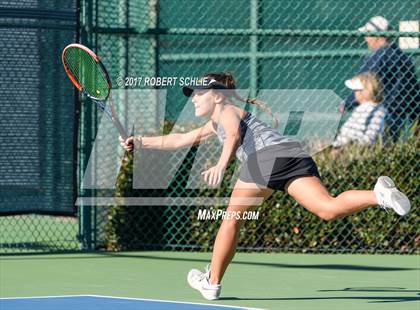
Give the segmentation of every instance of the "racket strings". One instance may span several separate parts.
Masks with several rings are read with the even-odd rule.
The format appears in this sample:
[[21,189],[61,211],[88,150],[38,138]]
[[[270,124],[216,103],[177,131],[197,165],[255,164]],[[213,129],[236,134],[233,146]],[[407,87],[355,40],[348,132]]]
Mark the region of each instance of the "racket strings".
[[82,76],[82,72],[86,70],[79,70],[79,66],[80,67],[84,65],[86,68],[92,60],[86,57],[82,60],[82,55],[85,55],[85,53],[82,54],[80,49],[73,48],[66,51],[65,58],[66,63],[70,68],[70,70],[79,83],[81,84],[84,82],[81,80]]
[[64,59],[71,73],[83,89],[89,96],[100,100],[104,100],[108,97],[109,91],[109,85],[105,75],[102,71],[100,65],[96,62],[92,56],[85,51],[79,48],[71,48],[67,50]]
[[[80,84],[84,86],[83,88],[90,93],[92,89],[96,87],[97,76],[95,68],[95,64],[96,64],[90,55],[80,49],[69,49],[69,60],[74,59],[79,60],[74,62],[69,61],[69,65],[70,64],[74,74],[77,78]],[[73,50],[75,55],[70,55]]]

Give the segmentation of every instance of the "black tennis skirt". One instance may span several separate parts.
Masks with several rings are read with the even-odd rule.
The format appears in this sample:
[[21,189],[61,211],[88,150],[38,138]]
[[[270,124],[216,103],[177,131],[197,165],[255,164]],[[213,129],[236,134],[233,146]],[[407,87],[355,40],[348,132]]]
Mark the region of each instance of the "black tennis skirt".
[[253,183],[276,190],[280,190],[285,191],[285,185],[291,180],[297,177],[304,176],[315,176],[321,179],[315,162],[302,148],[300,144],[296,142],[290,142],[282,144],[269,146],[249,155],[246,161],[242,166],[239,177],[242,182]]

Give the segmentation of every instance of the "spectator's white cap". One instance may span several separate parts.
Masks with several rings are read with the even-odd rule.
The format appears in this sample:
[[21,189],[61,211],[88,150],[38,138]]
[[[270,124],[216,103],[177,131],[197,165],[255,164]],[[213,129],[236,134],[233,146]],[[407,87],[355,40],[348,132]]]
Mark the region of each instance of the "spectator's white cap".
[[389,29],[389,23],[387,19],[381,16],[375,16],[370,19],[364,26],[358,29],[358,31],[363,32],[377,32],[388,31]]
[[345,81],[345,86],[352,90],[356,91],[365,89],[364,88],[362,82],[357,78],[353,78],[353,79]]

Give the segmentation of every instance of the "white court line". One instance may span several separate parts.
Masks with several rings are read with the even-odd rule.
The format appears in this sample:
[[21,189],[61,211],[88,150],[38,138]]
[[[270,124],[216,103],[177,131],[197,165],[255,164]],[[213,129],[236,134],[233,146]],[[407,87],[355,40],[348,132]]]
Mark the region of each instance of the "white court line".
[[24,297],[6,297],[0,298],[0,300],[8,300],[25,299],[41,299],[54,298],[58,298],[75,297],[91,296],[93,295],[62,295],[58,296],[42,296]]
[[23,297],[10,297],[0,298],[0,300],[7,300],[30,299],[40,299],[57,298],[80,297],[95,297],[100,298],[117,299],[130,300],[147,301],[151,301],[169,303],[185,304],[200,305],[210,306],[217,307],[229,307],[237,309],[252,310],[265,310],[261,308],[253,308],[237,306],[214,304],[203,303],[191,302],[187,302],[167,300],[153,299],[136,298],[126,297],[120,297],[101,295],[61,295],[59,296],[45,296]]

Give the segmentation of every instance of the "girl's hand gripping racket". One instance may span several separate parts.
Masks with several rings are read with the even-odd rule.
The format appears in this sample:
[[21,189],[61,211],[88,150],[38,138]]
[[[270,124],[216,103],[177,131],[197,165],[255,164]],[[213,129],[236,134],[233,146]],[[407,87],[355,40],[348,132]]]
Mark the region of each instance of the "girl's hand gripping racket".
[[124,140],[127,139],[127,135],[118,118],[111,97],[111,82],[108,74],[104,66],[97,55],[88,48],[80,44],[70,44],[63,49],[62,56],[62,60],[66,73],[71,81],[78,90],[84,93],[95,102],[98,108],[108,116],[118,130],[120,135]]

